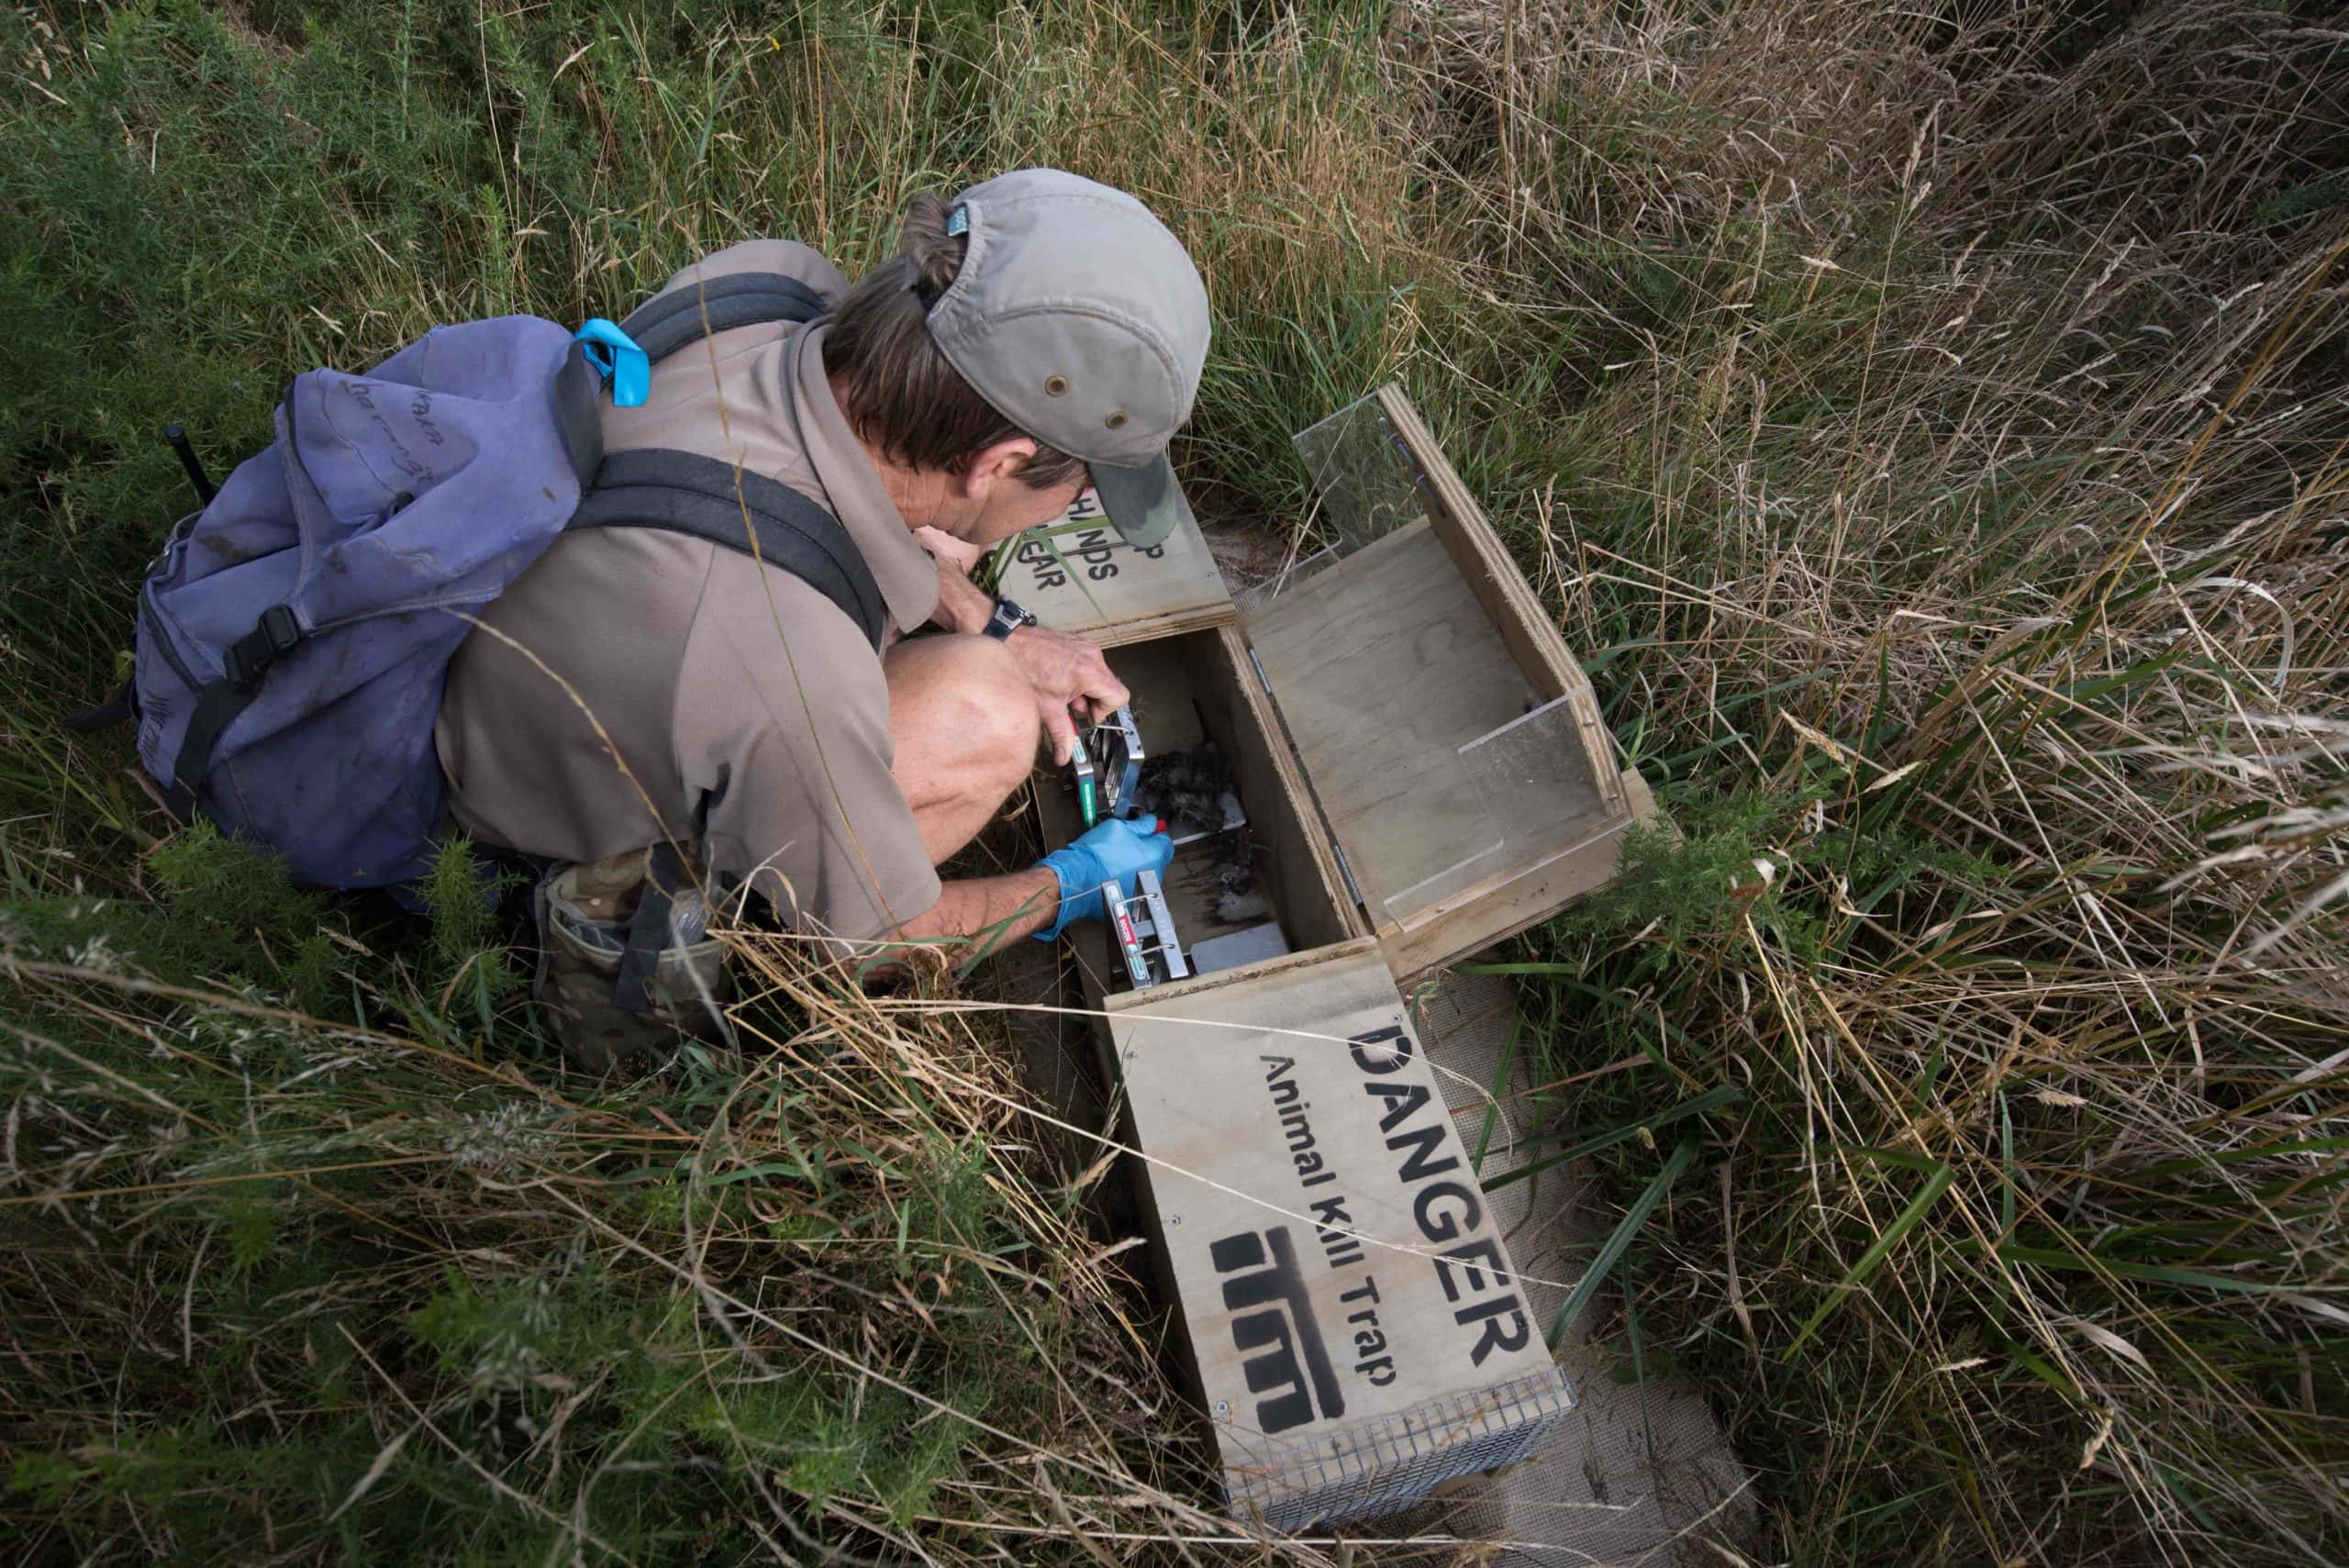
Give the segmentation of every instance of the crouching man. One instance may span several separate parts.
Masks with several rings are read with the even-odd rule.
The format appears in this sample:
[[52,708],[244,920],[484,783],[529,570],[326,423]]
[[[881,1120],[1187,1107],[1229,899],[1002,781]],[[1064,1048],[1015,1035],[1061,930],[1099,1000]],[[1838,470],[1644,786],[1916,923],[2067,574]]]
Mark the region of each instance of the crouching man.
[[[654,448],[698,454],[788,488],[836,518],[878,594],[868,631],[807,578],[768,559],[654,525],[566,532],[484,616],[452,663],[436,737],[457,820],[479,840],[551,863],[540,888],[541,993],[573,1057],[591,1066],[703,1021],[726,996],[716,945],[696,940],[698,895],[748,888],[781,924],[852,955],[884,954],[910,938],[967,951],[1102,916],[1100,887],[1166,867],[1169,840],[1144,823],[1107,822],[1034,867],[1007,875],[941,882],[936,869],[991,819],[1035,765],[1041,740],[1064,762],[1079,718],[1099,718],[1128,696],[1095,645],[1046,629],[975,589],[956,562],[1062,514],[1089,482],[1126,541],[1154,547],[1185,513],[1164,451],[1190,412],[1208,339],[1208,295],[1181,243],[1132,196],[1059,171],[1027,169],[906,209],[899,253],[854,286],[809,248],[776,239],[737,244],[680,272],[656,298],[686,294],[710,332],[652,365],[645,400],[600,411],[605,457]],[[807,324],[722,325],[729,275],[782,274],[820,295],[827,313]]]

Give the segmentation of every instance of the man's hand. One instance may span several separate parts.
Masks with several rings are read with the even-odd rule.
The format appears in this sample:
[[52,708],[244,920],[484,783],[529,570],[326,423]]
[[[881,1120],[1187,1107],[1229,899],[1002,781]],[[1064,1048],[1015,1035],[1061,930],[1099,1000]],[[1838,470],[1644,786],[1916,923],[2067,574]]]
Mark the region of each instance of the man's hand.
[[[1088,722],[1097,721],[1130,700],[1130,691],[1109,670],[1099,646],[1087,640],[1031,625],[1015,630],[1007,642],[1033,690],[1056,764],[1068,762],[1078,729],[1073,708]],[[932,528],[915,529],[916,538],[937,560],[941,594],[932,620],[946,629],[974,634],[985,627],[994,608],[994,599],[972,584],[965,573],[983,552]]]
[[1135,895],[1139,873],[1145,870],[1163,876],[1172,859],[1173,844],[1161,819],[1146,816],[1133,818],[1111,818],[1094,827],[1066,847],[1044,857],[1041,864],[1052,872],[1059,884],[1058,906],[1050,923],[1036,933],[1042,940],[1056,937],[1074,920],[1106,917],[1101,891],[1105,884],[1116,881],[1124,897]]
[[1109,669],[1100,647],[1091,641],[1032,625],[1014,630],[1007,644],[1032,686],[1056,764],[1068,762],[1077,738],[1076,713],[1089,722],[1097,722],[1130,699],[1129,689]]
[[[932,909],[903,924],[898,934],[908,941],[963,939],[959,943],[930,949],[955,965],[970,962],[1030,933],[1050,940],[1076,919],[1106,917],[1100,889],[1114,879],[1126,897],[1134,895],[1139,872],[1147,869],[1163,875],[1172,859],[1173,843],[1159,818],[1146,817],[1106,820],[1028,870],[1001,876],[946,881]],[[904,949],[868,957],[864,968],[868,974],[898,969]]]

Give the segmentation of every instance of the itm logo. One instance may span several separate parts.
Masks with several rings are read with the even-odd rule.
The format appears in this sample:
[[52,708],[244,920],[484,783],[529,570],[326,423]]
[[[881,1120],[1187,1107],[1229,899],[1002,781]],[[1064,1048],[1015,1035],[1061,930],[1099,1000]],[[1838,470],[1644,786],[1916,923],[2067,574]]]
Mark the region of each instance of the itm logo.
[[1212,1241],[1209,1255],[1222,1283],[1223,1303],[1232,1313],[1231,1332],[1250,1392],[1263,1396],[1256,1406],[1257,1426],[1266,1434],[1279,1433],[1316,1418],[1334,1418],[1345,1413],[1343,1398],[1317,1324],[1287,1227],[1282,1225],[1263,1232],[1244,1231]]

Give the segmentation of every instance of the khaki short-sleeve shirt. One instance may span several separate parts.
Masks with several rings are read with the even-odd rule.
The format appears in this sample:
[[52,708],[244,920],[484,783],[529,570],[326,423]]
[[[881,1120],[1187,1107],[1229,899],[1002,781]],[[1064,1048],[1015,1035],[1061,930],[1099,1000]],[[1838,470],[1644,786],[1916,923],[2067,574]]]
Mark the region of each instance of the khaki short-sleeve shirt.
[[[933,906],[941,886],[896,780],[884,664],[852,620],[802,580],[732,550],[653,528],[600,528],[562,537],[486,611],[452,662],[436,737],[457,821],[480,840],[552,859],[590,862],[671,837],[702,840],[716,873],[751,884],[792,924],[853,940],[884,935]],[[652,369],[649,401],[636,408],[604,407],[601,428],[607,451],[667,447],[739,463],[807,495],[841,519],[874,573],[894,636],[927,621],[937,603],[937,566],[910,533],[834,399],[822,367],[823,325],[736,328],[679,350]],[[673,277],[663,295],[736,271],[784,272],[834,299],[847,285],[839,271],[803,245],[759,239],[720,251]]]

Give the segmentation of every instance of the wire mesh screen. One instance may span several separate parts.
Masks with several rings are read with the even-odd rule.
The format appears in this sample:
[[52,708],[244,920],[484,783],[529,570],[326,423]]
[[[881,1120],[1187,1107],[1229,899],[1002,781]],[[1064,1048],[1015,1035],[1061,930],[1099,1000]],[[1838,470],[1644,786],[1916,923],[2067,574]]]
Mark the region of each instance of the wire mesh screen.
[[1395,1513],[1424,1499],[1442,1481],[1515,1462],[1571,1409],[1572,1395],[1561,1373],[1549,1370],[1495,1387],[1463,1392],[1444,1401],[1366,1422],[1272,1453],[1252,1471],[1227,1473],[1227,1486],[1233,1513],[1247,1519],[1261,1510],[1267,1524],[1284,1531]]

